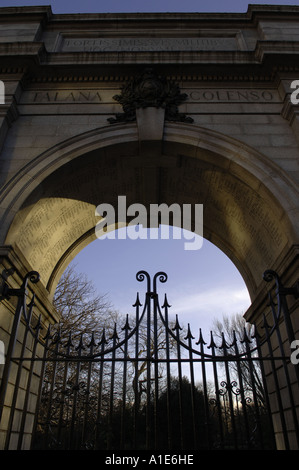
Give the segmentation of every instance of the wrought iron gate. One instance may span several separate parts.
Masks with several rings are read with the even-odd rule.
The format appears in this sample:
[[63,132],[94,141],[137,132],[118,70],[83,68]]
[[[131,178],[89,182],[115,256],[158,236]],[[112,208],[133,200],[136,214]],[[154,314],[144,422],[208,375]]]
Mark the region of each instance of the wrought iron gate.
[[[272,325],[265,316],[262,333],[254,326],[244,328],[241,337],[234,331],[230,342],[223,332],[220,338],[211,332],[209,340],[205,342],[200,329],[196,339],[189,325],[183,329],[178,318],[170,320],[167,296],[161,306],[156,283],[166,283],[167,275],[161,271],[151,278],[147,272],[141,271],[136,274],[138,282],[146,282],[147,287],[143,306],[137,296],[134,316],[127,316],[122,326],[115,325],[111,335],[107,331],[93,332],[89,338],[61,330],[59,325],[50,326],[47,331],[43,331],[41,321],[33,316],[34,294],[28,306],[25,302],[28,281],[37,282],[38,275],[34,272],[27,275],[21,288],[16,291],[4,284],[2,299],[16,294],[19,300],[2,378],[0,401],[2,413],[8,394],[9,375],[13,364],[15,385],[9,398],[10,410],[7,427],[6,448],[10,448],[14,440],[16,448],[23,448],[26,436],[31,435],[31,449],[165,449],[169,450],[234,449],[270,449],[275,447],[270,396],[266,375],[272,374],[275,394],[285,446],[290,447],[278,375],[284,374],[292,418],[292,427],[299,442],[298,424],[289,367],[290,359],[285,353],[278,326],[284,314],[290,340],[294,339],[285,296],[296,291],[283,288],[276,273],[267,270],[265,280],[276,280],[278,305],[270,297]],[[275,332],[278,353],[274,353],[272,339]],[[16,337],[22,345],[16,355]]]

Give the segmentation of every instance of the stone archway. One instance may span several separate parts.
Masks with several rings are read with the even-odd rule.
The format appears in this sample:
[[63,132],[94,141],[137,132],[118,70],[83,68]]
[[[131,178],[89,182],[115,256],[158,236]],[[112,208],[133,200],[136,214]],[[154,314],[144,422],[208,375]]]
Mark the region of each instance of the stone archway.
[[[240,271],[251,295],[252,305],[245,316],[249,321],[261,318],[267,304],[267,291],[261,278],[265,269],[277,270],[285,285],[293,286],[298,279],[299,253],[298,190],[298,105],[290,100],[293,81],[298,79],[298,6],[252,6],[243,14],[132,14],[54,15],[49,7],[2,8],[0,12],[3,34],[0,42],[1,78],[5,83],[6,99],[0,110],[1,171],[0,176],[0,238],[1,294],[11,268],[16,269],[8,281],[11,288],[18,288],[27,272],[34,269],[40,272],[41,280],[36,286],[36,310],[41,314],[45,326],[58,320],[51,301],[59,277],[72,258],[94,237],[95,208],[102,203],[116,204],[118,195],[126,195],[128,204],[136,201],[148,207],[152,203],[202,203],[204,207],[204,236],[226,253]],[[15,315],[14,302],[4,296],[0,311],[1,342],[8,344]],[[155,77],[146,75],[146,81],[134,80],[149,67],[155,68]],[[286,399],[284,409],[289,412],[290,406]],[[288,338],[283,338],[289,351]],[[299,328],[294,320],[295,334]],[[295,312],[296,298],[291,307]]]
[[[12,221],[4,243],[12,248],[8,260],[36,269],[41,276],[37,307],[43,315],[45,324],[58,321],[49,304],[60,276],[68,264],[85,245],[95,239],[95,209],[99,203],[108,203],[116,206],[118,195],[126,195],[129,204],[136,202],[142,203],[148,208],[151,203],[184,204],[202,203],[204,207],[204,236],[226,253],[238,268],[246,283],[254,304],[259,298],[262,287],[262,275],[265,269],[277,267],[293,247],[296,235],[296,225],[292,223],[290,203],[294,189],[290,180],[262,155],[232,139],[198,127],[173,124],[165,124],[163,142],[148,141],[146,145],[147,151],[143,153],[144,143],[136,139],[137,125],[121,125],[114,128],[101,129],[100,133],[87,133],[65,142],[58,148],[49,149],[47,155],[41,155],[32,164],[30,181],[21,174],[17,175],[19,192],[15,195],[13,204],[17,214]],[[288,182],[288,193],[282,196],[282,187]],[[125,141],[121,142],[123,130],[127,132]],[[260,310],[253,309],[253,314],[258,315]]]
[[[144,154],[138,138],[138,126],[130,124],[104,128],[71,139],[41,155],[32,163],[26,175],[18,174],[12,184],[20,188],[9,211],[10,218],[16,212],[4,242],[23,254],[30,266],[39,271],[43,285],[52,295],[60,275],[72,258],[88,243],[95,238],[94,228],[97,221],[95,210],[98,204],[105,203],[116,205],[118,195],[125,195],[129,204],[139,202],[148,207],[150,203],[204,204],[204,236],[226,253],[236,265],[242,275],[253,299],[261,283],[263,270],[274,266],[293,244],[296,236],[296,222],[292,220],[292,202],[295,190],[289,177],[281,172],[264,156],[235,140],[214,132],[186,124],[165,124],[162,147],[156,141],[148,142]],[[285,186],[287,191],[281,193]]]

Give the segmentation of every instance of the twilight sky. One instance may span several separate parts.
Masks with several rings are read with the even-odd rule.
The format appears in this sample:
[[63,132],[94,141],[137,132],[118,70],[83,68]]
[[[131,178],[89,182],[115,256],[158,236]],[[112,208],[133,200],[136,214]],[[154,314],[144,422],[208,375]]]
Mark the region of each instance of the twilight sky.
[[148,0],[144,1],[136,0],[54,0],[50,1],[20,0],[0,0],[0,6],[12,6],[45,5],[51,5],[54,13],[79,13],[132,12],[246,12],[248,3],[255,4],[290,5],[299,5],[296,1],[282,1],[277,0],[269,1],[264,0],[247,2],[243,0],[228,0],[224,1],[216,0]]

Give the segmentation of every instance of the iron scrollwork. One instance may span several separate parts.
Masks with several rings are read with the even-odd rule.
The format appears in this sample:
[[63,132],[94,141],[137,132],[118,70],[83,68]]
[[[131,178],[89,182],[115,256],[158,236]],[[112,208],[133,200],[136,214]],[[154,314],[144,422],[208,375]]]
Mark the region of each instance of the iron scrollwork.
[[[122,448],[135,448],[139,445],[149,449],[163,441],[163,448],[187,448],[226,448],[248,446],[252,448],[265,446],[263,441],[272,441],[271,423],[264,385],[263,368],[254,369],[256,364],[261,364],[264,358],[275,373],[276,361],[285,360],[283,352],[277,357],[262,356],[260,345],[270,346],[271,331],[262,342],[244,330],[243,338],[229,338],[222,333],[218,343],[211,331],[211,342],[207,347],[200,330],[199,340],[195,343],[189,323],[187,333],[180,327],[177,315],[175,323],[168,314],[169,305],[165,294],[164,304],[160,307],[157,284],[167,282],[167,274],[159,270],[152,278],[146,271],[139,271],[136,276],[137,281],[146,283],[145,301],[143,307],[137,295],[135,316],[128,317],[118,336],[116,325],[110,338],[106,339],[105,328],[102,333],[96,331],[83,343],[83,334],[62,331],[59,326],[50,325],[46,337],[39,339],[40,324],[34,328],[30,326],[33,303],[29,307],[22,303],[28,281],[37,282],[38,277],[35,272],[27,273],[20,290],[10,290],[7,286],[2,292],[7,300],[9,295],[17,296],[28,331],[33,335],[34,343],[44,347],[38,354],[32,347],[32,357],[10,357],[22,371],[24,361],[32,361],[32,368],[41,362],[41,382],[37,417],[40,428],[35,429],[36,446],[41,445],[39,439],[44,439],[46,447],[57,448],[68,446],[87,448],[112,448],[118,444]],[[276,279],[282,314],[288,316],[285,296],[291,292],[283,287],[279,279],[271,271],[264,275],[268,282]],[[274,318],[275,327],[279,324],[278,320],[280,308]],[[27,414],[27,404],[23,414]]]
[[236,396],[240,395],[241,391],[240,388],[236,388],[237,386],[237,382],[235,381],[233,381],[229,383],[225,381],[222,381],[220,384],[223,388],[219,390],[219,395],[223,396],[227,394],[229,392],[231,392]]

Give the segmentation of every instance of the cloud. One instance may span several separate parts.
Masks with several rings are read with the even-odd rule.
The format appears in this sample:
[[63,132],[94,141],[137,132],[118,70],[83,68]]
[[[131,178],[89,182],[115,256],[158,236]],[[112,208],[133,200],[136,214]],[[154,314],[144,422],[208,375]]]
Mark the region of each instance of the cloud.
[[[214,322],[218,320],[222,321],[224,315],[243,314],[251,304],[248,292],[246,287],[232,288],[218,287],[220,288],[212,288],[199,293],[188,293],[182,294],[180,291],[173,295],[168,296],[168,300],[171,306],[168,313],[170,320],[174,320],[177,314],[180,325],[186,327],[189,323],[195,342],[199,337],[200,328],[204,339],[209,344],[210,332],[214,330]],[[160,303],[162,299],[160,296]]]
[[210,317],[222,317],[223,314],[227,314],[244,313],[250,305],[250,300],[248,292],[245,287],[233,288],[220,287],[220,288],[211,289],[198,293],[178,293],[168,297],[172,307],[170,310],[170,314],[178,314],[181,319],[191,315],[196,319]]

